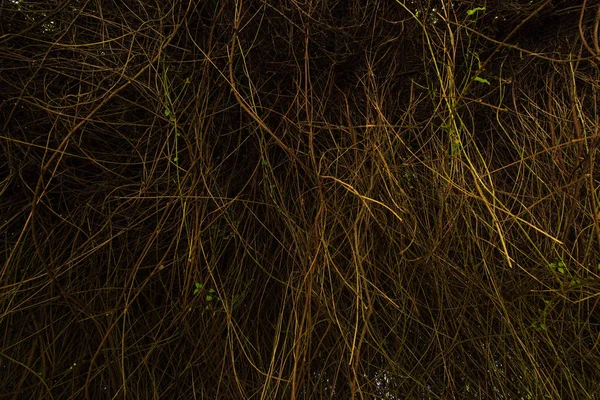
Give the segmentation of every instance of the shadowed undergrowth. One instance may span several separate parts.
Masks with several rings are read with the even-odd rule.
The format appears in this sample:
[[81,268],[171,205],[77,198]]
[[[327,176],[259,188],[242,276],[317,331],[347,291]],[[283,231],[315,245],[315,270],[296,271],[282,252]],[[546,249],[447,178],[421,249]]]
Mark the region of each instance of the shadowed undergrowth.
[[457,1],[185,2],[27,2],[14,0],[0,8],[0,164],[0,369],[0,398],[396,399],[437,398],[557,399],[594,398],[600,390],[599,343],[600,239],[598,81],[600,7],[594,1]]

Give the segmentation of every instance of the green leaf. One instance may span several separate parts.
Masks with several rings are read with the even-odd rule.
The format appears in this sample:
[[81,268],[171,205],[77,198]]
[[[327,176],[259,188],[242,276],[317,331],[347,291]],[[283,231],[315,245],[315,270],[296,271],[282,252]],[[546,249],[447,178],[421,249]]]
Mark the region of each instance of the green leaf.
[[472,16],[473,15],[479,11],[485,11],[486,9],[486,7],[477,7],[466,11],[468,16]]
[[194,295],[197,295],[202,288],[204,286],[201,283],[197,282],[195,284],[195,288],[193,292]]
[[206,301],[211,301],[213,300],[213,296],[209,295],[206,296]]
[[170,117],[171,113],[169,109],[165,109],[164,111],[164,115],[167,117]]
[[475,77],[474,79],[475,81],[489,85],[490,85],[490,82],[487,80],[483,78],[479,77]]
[[178,156],[174,157],[173,161],[176,163],[178,162],[178,157],[176,157]]
[[540,323],[542,324],[539,324],[540,329],[545,330],[546,330],[546,325],[544,323]]
[[215,293],[215,290],[211,288],[211,289],[208,290],[209,293]]
[[450,154],[453,155],[457,153],[461,148],[461,141],[458,139],[453,139],[451,143]]
[[559,268],[557,269],[559,273],[563,274],[565,273],[565,269],[561,267],[557,267]]

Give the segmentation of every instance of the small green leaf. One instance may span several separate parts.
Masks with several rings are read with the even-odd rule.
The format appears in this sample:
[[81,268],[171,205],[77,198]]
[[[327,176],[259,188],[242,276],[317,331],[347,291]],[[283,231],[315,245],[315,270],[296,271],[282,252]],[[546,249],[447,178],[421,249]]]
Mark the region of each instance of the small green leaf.
[[164,111],[164,115],[167,117],[170,117],[171,113],[169,109],[165,109]]
[[557,265],[560,267],[564,267],[562,268],[566,267],[566,263],[565,265],[564,261],[560,260],[562,261],[559,261]]
[[215,293],[215,290],[211,288],[211,289],[208,290],[209,293]]
[[197,295],[202,288],[204,286],[201,283],[197,282],[195,284],[195,288],[193,292],[194,295]]
[[550,268],[554,269],[558,268],[557,267],[556,263],[551,263],[549,264]]
[[475,77],[474,79],[475,81],[489,85],[490,85],[490,82],[487,80],[483,78],[479,77]]
[[543,323],[542,323],[539,325],[540,329],[545,330],[546,330],[546,325]]
[[211,301],[213,300],[213,296],[209,295],[206,296],[206,301]]
[[457,153],[461,148],[461,141],[458,139],[453,139],[451,142],[450,155],[453,155]]
[[486,9],[486,7],[478,7],[468,10],[467,11],[467,15],[470,16],[474,15],[476,12],[481,11],[485,11]]
[[176,158],[175,156],[173,160],[176,164],[177,163],[179,159],[178,159],[177,155]]
[[557,269],[559,273],[564,274],[565,272],[564,268],[560,267],[557,268],[559,269]]

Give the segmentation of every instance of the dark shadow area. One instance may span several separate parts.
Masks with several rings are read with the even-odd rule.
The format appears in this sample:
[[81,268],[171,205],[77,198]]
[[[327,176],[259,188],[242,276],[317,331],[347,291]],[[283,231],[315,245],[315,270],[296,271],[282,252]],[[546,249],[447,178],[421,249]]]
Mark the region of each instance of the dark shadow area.
[[584,399],[600,397],[600,291],[599,46],[600,6],[597,1],[361,0],[307,2],[283,1],[10,1],[0,5],[0,399],[563,399]]

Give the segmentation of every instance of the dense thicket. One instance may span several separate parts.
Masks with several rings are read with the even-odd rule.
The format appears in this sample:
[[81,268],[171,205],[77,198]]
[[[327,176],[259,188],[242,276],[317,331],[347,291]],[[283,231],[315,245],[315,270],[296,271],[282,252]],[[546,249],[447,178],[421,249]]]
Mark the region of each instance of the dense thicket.
[[600,397],[600,214],[599,119],[600,5],[593,0],[513,0],[109,1],[11,1],[1,2],[0,23],[0,398],[281,399],[413,399],[417,398],[576,399]]

